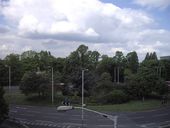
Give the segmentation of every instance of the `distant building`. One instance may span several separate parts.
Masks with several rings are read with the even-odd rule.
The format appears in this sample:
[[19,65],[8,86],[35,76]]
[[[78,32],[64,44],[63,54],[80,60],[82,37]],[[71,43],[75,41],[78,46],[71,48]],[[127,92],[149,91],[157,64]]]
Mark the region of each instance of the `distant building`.
[[170,60],[170,56],[163,56],[159,58],[161,59],[159,60]]

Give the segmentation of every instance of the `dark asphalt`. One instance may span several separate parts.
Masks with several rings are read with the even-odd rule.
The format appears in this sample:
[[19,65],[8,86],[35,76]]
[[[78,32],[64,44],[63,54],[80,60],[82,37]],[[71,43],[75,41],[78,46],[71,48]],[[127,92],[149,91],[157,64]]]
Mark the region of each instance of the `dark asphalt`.
[[[30,128],[80,128],[82,127],[81,112],[81,110],[77,109],[72,110],[65,112],[57,112],[57,109],[54,107],[41,107],[35,106],[15,105],[11,105],[10,108],[10,117],[19,120],[21,123]],[[107,113],[110,115],[114,116],[118,116],[117,123],[118,123],[118,127],[116,128],[165,128],[165,126],[169,126],[170,128],[170,107],[165,107],[167,108],[163,108],[155,110],[140,112],[131,112],[121,113],[123,112]],[[85,116],[84,123],[85,128],[113,128],[114,126],[114,122],[100,115],[90,112],[86,111],[84,112]]]

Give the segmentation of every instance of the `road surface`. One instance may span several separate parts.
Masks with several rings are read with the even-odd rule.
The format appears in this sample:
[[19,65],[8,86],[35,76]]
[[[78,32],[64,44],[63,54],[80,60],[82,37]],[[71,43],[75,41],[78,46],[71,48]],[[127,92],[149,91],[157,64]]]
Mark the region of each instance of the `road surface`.
[[[10,105],[10,117],[19,120],[21,123],[30,128],[82,128],[81,111],[82,110],[76,109],[65,112],[57,112],[57,109],[54,107],[44,107],[36,106],[16,105]],[[170,128],[170,107],[154,110],[141,112],[128,112],[122,113],[124,112],[118,112],[112,113],[108,112],[107,114],[118,117],[117,122],[118,123],[117,128],[165,128],[165,126],[169,126]],[[84,114],[85,112],[84,128],[113,128],[113,121],[110,120],[100,115],[91,112],[85,111]]]

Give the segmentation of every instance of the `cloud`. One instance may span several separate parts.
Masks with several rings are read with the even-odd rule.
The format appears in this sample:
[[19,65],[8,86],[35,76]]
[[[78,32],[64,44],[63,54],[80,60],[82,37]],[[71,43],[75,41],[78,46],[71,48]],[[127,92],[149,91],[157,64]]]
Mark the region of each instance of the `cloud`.
[[[145,56],[146,52],[150,52],[155,51],[159,53],[159,55],[165,55],[169,53],[170,32],[167,30],[155,28],[156,21],[145,12],[140,10],[136,10],[128,8],[121,8],[113,4],[109,3],[104,3],[98,0],[10,0],[6,6],[0,8],[1,14],[9,26],[12,26],[12,32],[10,27],[10,34],[8,33],[0,32],[0,53],[0,57],[4,57],[5,55],[13,52],[16,53],[20,53],[26,50],[33,50],[37,51],[44,50],[48,50],[57,57],[61,56],[62,57],[68,56],[70,52],[75,50],[80,44],[88,45],[91,50],[98,50],[102,54],[107,54],[110,56],[114,56],[114,52],[117,50],[121,50],[125,53],[136,50],[140,55],[140,61]],[[4,26],[0,27],[1,32]]]
[[9,32],[9,27],[7,26],[0,25],[0,33],[5,33]]
[[[134,31],[138,31],[138,29],[142,29],[146,27],[150,24],[154,22],[147,14],[141,11],[137,11],[130,9],[122,9],[112,4],[107,3],[103,3],[98,0],[54,0],[11,0],[8,6],[4,7],[3,14],[8,20],[13,21],[13,24],[15,24],[19,35],[25,37],[39,39],[54,39],[78,41],[93,42],[111,42],[122,41],[118,35],[125,35],[121,36],[124,40],[128,40],[131,34],[133,35]],[[129,33],[128,35],[125,33]]]
[[164,9],[170,6],[170,0],[134,0],[134,4],[135,3],[142,6],[152,8],[159,8]]

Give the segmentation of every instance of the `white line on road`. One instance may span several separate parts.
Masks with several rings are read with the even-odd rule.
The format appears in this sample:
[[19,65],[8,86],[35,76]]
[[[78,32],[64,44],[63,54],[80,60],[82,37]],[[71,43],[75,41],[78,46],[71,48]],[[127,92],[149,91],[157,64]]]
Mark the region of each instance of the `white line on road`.
[[12,113],[17,113],[19,111],[11,110],[9,111]]
[[34,117],[34,115],[30,114],[20,114],[18,115],[25,116]]
[[133,119],[140,119],[145,117],[143,116],[140,116],[136,117],[131,118]]
[[159,115],[154,115],[154,117],[166,116],[170,114],[157,114]]
[[24,109],[24,110],[28,108],[22,107],[16,107],[14,108],[20,109]]
[[51,121],[39,120],[35,120],[36,122],[47,123],[53,123],[53,124],[55,123]]

